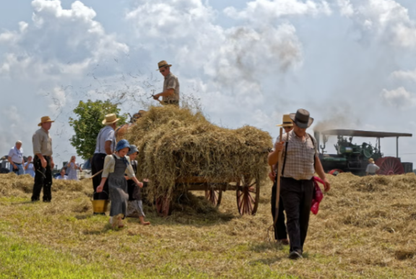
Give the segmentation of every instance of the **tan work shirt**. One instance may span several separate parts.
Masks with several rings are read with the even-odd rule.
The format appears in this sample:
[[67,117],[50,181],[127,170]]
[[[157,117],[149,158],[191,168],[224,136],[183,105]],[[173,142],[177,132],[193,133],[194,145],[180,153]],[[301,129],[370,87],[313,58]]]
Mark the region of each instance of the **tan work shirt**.
[[42,128],[41,128],[36,131],[32,137],[33,151],[35,155],[40,153],[44,156],[52,156],[53,152],[52,151],[52,139],[47,131]]
[[180,95],[180,89],[179,82],[177,77],[171,73],[170,73],[165,77],[164,81],[163,90],[164,93],[167,89],[174,89],[174,95],[172,96],[163,96],[162,99],[164,102],[171,101],[179,101]]
[[[284,147],[282,159],[282,163],[284,168],[282,176],[285,177],[293,178],[297,180],[310,180],[315,173],[315,155],[318,153],[315,139],[312,140],[308,133],[303,139],[297,136],[293,130],[282,136],[284,142]],[[288,141],[287,150],[285,150],[286,146],[286,141],[288,137]],[[286,162],[284,161],[286,156]],[[276,140],[280,141],[279,138]]]

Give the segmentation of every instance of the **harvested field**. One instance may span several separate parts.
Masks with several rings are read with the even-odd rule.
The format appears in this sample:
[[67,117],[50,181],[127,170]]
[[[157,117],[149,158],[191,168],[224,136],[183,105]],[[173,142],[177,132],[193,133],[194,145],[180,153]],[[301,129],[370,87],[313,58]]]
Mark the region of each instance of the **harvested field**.
[[92,216],[92,208],[89,199],[92,194],[91,180],[78,182],[54,181],[52,203],[30,203],[32,180],[29,176],[0,175],[0,274],[0,278],[220,278],[416,278],[416,176],[412,174],[392,176],[357,177],[346,172],[334,177],[329,177],[333,189],[325,195],[317,216],[312,215],[309,233],[305,247],[305,258],[297,261],[287,259],[288,250],[268,241],[267,230],[272,223],[269,202],[271,183],[264,181],[257,216],[239,216],[236,209],[235,192],[225,192],[220,209],[212,208],[197,192],[181,197],[181,204],[176,204],[174,213],[165,219],[157,217],[151,207],[146,207],[147,219],[153,222],[151,226],[140,226],[137,219],[128,219],[126,228],[114,231],[108,226],[108,216]]

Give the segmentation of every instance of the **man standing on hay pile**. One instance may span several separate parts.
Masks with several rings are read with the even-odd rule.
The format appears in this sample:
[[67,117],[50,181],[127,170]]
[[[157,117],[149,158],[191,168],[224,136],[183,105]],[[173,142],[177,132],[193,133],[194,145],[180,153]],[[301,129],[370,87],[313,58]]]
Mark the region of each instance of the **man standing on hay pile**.
[[290,243],[290,251],[289,258],[294,259],[302,258],[303,248],[307,233],[314,188],[313,178],[315,171],[324,182],[325,191],[329,191],[330,185],[326,177],[318,155],[316,140],[305,131],[313,122],[313,118],[311,118],[308,111],[304,109],[300,109],[295,113],[289,114],[293,122],[293,130],[283,135],[281,140],[279,137],[274,145],[275,151],[269,155],[269,164],[278,162],[279,156],[279,152],[282,152],[281,162],[282,164],[281,168],[280,191],[287,218],[287,226]]
[[[108,114],[102,122],[105,127],[101,129],[97,137],[96,144],[96,148],[92,159],[91,168],[93,179],[92,178],[94,193],[93,200],[108,200],[108,181],[104,186],[104,190],[100,193],[96,193],[96,188],[100,185],[102,177],[101,173],[104,167],[104,161],[106,156],[113,154],[116,145],[115,132],[116,124],[119,120],[115,114]],[[97,212],[103,214],[103,212]],[[94,214],[97,214],[95,211]]]
[[34,181],[33,192],[31,199],[33,203],[34,202],[39,200],[40,193],[43,187],[43,202],[50,202],[52,197],[51,198],[52,175],[52,169],[54,168],[54,164],[52,156],[52,140],[49,134],[49,131],[53,122],[48,115],[41,118],[41,122],[37,125],[42,127],[37,130],[34,134],[32,138],[34,158],[35,177]]
[[25,173],[23,168],[24,162],[23,154],[22,143],[20,140],[16,141],[16,142],[14,147],[12,147],[8,155],[8,160],[10,164],[10,171],[16,173],[17,175],[21,175]]
[[179,82],[177,77],[170,72],[170,67],[173,66],[169,64],[163,60],[158,63],[158,70],[164,77],[163,92],[153,95],[154,99],[159,101],[159,97],[163,96],[162,97],[162,105],[172,105],[179,106],[180,93],[179,86]]

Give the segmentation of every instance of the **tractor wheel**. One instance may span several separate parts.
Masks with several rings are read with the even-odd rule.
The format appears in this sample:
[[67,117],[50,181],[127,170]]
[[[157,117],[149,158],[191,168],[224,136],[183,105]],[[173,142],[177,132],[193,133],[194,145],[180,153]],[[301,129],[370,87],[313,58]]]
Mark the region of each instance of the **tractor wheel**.
[[384,175],[404,174],[404,169],[400,159],[393,157],[385,157],[377,159],[376,164],[376,165],[380,167],[380,169],[377,174]]

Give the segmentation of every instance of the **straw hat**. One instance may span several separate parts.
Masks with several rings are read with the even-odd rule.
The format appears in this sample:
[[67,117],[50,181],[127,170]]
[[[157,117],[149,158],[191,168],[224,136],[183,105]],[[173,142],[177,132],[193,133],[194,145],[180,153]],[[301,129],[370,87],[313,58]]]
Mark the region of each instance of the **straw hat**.
[[293,127],[293,122],[291,118],[290,119],[290,114],[285,114],[283,115],[282,124],[279,124],[275,126],[282,127]]
[[106,115],[104,120],[102,122],[103,125],[110,125],[117,122],[121,118],[117,118],[116,114],[113,113],[111,114]]
[[51,120],[49,116],[43,116],[45,117],[41,117],[41,122],[37,125],[40,126],[44,123],[49,123],[49,122],[53,123],[54,121]]
[[310,115],[308,111],[304,109],[298,109],[296,113],[291,113],[290,116],[291,120],[300,128],[308,128],[313,123],[314,119],[310,117]]
[[370,163],[374,163],[374,159],[372,158],[371,158],[367,161]]
[[170,67],[173,66],[169,64],[164,60],[163,60],[159,62],[158,65],[158,69],[155,71],[159,71],[161,67],[165,67],[166,66]]

